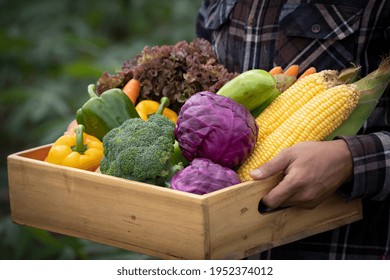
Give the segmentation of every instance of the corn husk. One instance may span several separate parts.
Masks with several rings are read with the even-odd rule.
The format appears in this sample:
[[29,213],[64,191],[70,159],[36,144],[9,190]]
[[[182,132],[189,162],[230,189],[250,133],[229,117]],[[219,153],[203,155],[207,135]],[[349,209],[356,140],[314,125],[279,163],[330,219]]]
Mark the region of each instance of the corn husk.
[[294,76],[283,74],[276,74],[272,76],[274,76],[276,83],[276,88],[278,88],[280,92],[281,93],[285,91],[286,90],[297,81],[297,78]]
[[338,76],[338,80],[341,82],[346,83],[353,83],[357,81],[360,73],[361,67],[362,66],[358,66],[354,65],[350,67],[342,70]]
[[356,135],[363,126],[365,122],[373,111],[382,95],[384,93],[390,82],[390,57],[383,59],[378,68],[363,78],[353,83],[357,85],[360,92],[360,96],[358,104],[348,119],[331,134],[325,140],[330,140],[337,136],[347,136]]

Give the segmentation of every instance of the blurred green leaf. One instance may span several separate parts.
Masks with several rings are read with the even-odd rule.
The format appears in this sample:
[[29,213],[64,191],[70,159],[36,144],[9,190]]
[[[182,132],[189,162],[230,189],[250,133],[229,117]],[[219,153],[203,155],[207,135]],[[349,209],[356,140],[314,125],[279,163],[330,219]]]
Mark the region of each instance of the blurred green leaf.
[[94,78],[98,76],[102,73],[100,69],[95,66],[89,61],[76,61],[66,65],[65,64],[64,73],[75,77],[81,77]]

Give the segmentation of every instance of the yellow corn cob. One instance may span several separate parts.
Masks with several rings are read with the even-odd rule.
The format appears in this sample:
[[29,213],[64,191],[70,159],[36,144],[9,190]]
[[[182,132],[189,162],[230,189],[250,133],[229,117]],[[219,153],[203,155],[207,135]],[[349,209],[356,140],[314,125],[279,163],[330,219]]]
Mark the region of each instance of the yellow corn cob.
[[324,70],[317,73],[307,76],[296,82],[280,95],[256,118],[256,122],[259,128],[258,138],[261,140],[269,135],[278,127],[293,113],[305,104],[317,94],[331,87],[335,86],[338,82],[338,72],[334,70]]
[[321,141],[345,121],[355,108],[359,98],[359,92],[357,86],[352,84],[349,85],[343,84],[328,89],[317,95],[291,115],[275,130],[261,142],[257,142],[254,150],[246,161],[241,165],[237,171],[238,175],[242,181],[252,180],[248,173],[268,161],[278,154],[282,149],[290,147],[295,144],[304,141]]

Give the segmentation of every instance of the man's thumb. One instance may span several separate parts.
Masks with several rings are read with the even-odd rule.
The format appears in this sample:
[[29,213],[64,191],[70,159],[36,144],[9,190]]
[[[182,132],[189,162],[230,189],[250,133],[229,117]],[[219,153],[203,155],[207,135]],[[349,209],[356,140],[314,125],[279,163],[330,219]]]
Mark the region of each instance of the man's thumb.
[[288,154],[286,153],[281,153],[269,161],[259,167],[255,169],[250,171],[250,176],[255,180],[264,179],[284,170],[288,167],[289,163]]

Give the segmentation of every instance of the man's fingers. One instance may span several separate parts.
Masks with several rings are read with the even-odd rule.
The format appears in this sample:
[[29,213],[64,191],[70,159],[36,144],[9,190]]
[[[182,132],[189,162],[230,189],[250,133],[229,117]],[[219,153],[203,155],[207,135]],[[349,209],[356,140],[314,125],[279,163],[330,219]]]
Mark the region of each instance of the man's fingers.
[[262,198],[263,203],[270,208],[274,208],[290,206],[285,203],[296,193],[292,192],[290,188],[289,189],[287,185],[288,180],[286,180],[286,176],[284,179],[267,194]]
[[323,195],[317,191],[316,192],[316,188],[302,188],[300,184],[294,183],[289,174],[287,174],[281,182],[276,186],[267,194],[262,198],[262,202],[268,207],[273,209],[277,208],[290,206],[297,205],[302,208],[308,209],[312,209],[319,205],[323,200]]
[[281,153],[269,161],[258,168],[250,171],[250,176],[255,180],[264,179],[286,169],[289,165],[291,161],[289,154],[285,149]]

